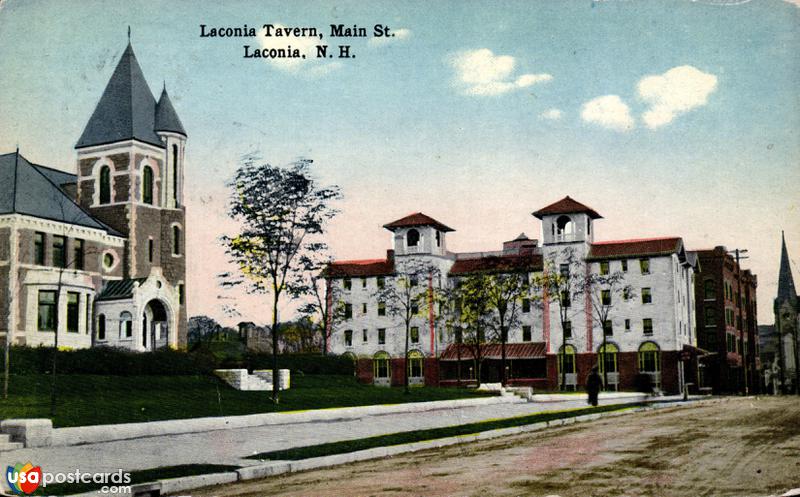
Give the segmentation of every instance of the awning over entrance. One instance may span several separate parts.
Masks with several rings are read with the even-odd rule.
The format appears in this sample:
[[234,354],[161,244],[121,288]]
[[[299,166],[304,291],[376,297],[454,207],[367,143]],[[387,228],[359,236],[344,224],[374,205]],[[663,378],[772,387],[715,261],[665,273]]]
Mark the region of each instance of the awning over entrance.
[[[514,343],[506,344],[506,359],[545,359],[546,345],[544,342],[527,342],[525,343]],[[460,355],[461,360],[465,360],[472,359],[473,348],[464,344],[450,344],[439,357],[439,361],[457,361]],[[481,355],[483,359],[494,359],[498,360],[502,358],[501,344],[485,344],[481,346]]]

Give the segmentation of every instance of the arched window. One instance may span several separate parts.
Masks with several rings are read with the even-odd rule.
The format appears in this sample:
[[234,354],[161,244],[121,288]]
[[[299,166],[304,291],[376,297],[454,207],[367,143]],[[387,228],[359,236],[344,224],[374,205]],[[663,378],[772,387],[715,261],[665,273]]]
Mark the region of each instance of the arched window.
[[607,343],[599,348],[598,355],[599,353],[599,366],[601,376],[606,371],[609,373],[614,373],[618,372],[618,365],[617,360],[618,350],[617,346],[611,343]]
[[175,207],[179,207],[178,192],[178,179],[179,175],[178,162],[178,146],[175,144],[173,144],[172,149],[172,158],[173,180],[173,196]]
[[97,340],[100,341],[106,340],[106,318],[104,314],[99,314],[97,322]]
[[119,320],[119,337],[122,339],[129,339],[133,337],[133,331],[132,327],[133,323],[133,317],[131,313],[124,310],[120,315]]
[[172,251],[173,255],[181,255],[181,231],[180,227],[176,225],[177,226],[173,226],[173,230]]
[[574,374],[576,371],[576,350],[574,346],[570,345],[560,347],[559,351],[558,360],[558,372],[560,376],[563,370],[567,374]]
[[420,238],[420,234],[418,230],[414,229],[410,229],[407,233],[406,237],[407,241],[407,247],[416,247],[419,243]]
[[109,166],[103,165],[100,170],[99,201],[100,204],[107,204],[111,202],[111,172]]
[[716,284],[714,280],[708,279],[704,281],[704,300],[716,300]]
[[388,353],[382,351],[375,354],[373,360],[373,370],[374,378],[389,378],[391,374],[390,365],[390,357]]
[[411,350],[408,355],[408,362],[407,366],[408,370],[408,376],[411,378],[423,378],[423,360],[424,356],[420,351],[416,350]]
[[660,357],[660,350],[657,344],[650,342],[645,342],[639,347],[638,358],[639,372],[647,372],[651,373],[656,372],[660,372],[661,368]]
[[556,230],[557,239],[566,239],[574,234],[574,229],[575,225],[571,218],[565,215],[563,215],[556,219]]
[[149,204],[153,204],[153,172],[151,167],[145,166],[143,170],[143,183],[142,198],[143,202]]

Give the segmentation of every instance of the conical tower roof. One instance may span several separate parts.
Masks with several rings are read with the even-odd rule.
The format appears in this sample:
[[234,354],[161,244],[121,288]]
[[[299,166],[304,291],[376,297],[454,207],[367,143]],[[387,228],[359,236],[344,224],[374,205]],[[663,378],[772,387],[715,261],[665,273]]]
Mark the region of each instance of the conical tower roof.
[[76,146],[80,148],[134,139],[161,147],[163,147],[162,141],[154,130],[156,102],[148,86],[130,43],[129,43],[121,57],[99,101]]
[[168,95],[166,88],[164,87],[160,97],[156,106],[155,123],[155,131],[175,132],[187,137],[187,135]]
[[782,232],[782,242],[781,257],[778,281],[778,292],[776,300],[780,302],[789,301],[793,302],[797,299],[797,295],[793,280],[789,258],[784,235]]

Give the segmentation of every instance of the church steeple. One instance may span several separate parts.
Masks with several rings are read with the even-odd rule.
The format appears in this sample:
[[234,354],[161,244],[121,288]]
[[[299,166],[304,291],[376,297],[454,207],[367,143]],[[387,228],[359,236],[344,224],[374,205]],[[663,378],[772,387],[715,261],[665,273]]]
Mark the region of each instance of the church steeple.
[[155,123],[155,132],[173,132],[185,136],[187,135],[169,97],[165,85],[156,106]]
[[77,144],[76,149],[134,139],[163,148],[163,142],[155,132],[156,101],[148,85],[129,41],[100,99]]
[[790,262],[786,245],[784,233],[782,231],[782,240],[781,257],[778,281],[778,290],[776,302],[782,302],[789,301],[794,302],[797,296],[791,270]]

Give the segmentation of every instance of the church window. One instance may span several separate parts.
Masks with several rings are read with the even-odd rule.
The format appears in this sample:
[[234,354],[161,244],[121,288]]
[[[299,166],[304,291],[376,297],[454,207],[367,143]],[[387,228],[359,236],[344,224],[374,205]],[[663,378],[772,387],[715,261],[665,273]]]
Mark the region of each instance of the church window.
[[104,341],[106,338],[106,318],[104,314],[100,314],[98,317],[97,326],[97,341]]
[[173,144],[172,148],[172,152],[173,184],[173,197],[174,203],[176,208],[179,207],[178,190],[178,180],[179,176],[178,161],[178,145]]
[[73,333],[79,333],[79,293],[73,292],[67,292],[67,331]]
[[154,259],[154,241],[151,237],[149,240],[148,238],[148,259],[149,263],[152,263]]
[[66,237],[62,236],[54,236],[52,244],[53,264],[56,267],[64,268],[67,267],[66,252]]
[[102,166],[100,171],[99,204],[106,204],[110,203],[111,199],[111,187],[110,170],[109,166]]
[[143,170],[143,189],[142,198],[143,202],[149,204],[153,204],[153,171],[149,166],[145,166]]
[[73,251],[74,265],[75,269],[82,270],[84,269],[84,241],[80,239],[75,239],[73,242]]
[[177,226],[173,226],[173,247],[172,251],[173,255],[181,255],[181,229]]
[[420,239],[420,235],[419,231],[415,229],[408,230],[406,237],[408,247],[416,247],[419,243]]
[[35,264],[40,265],[44,265],[45,261],[45,252],[44,244],[45,234],[41,232],[36,232],[34,238]]
[[133,322],[132,313],[125,311],[120,314],[120,320],[119,337],[122,339],[129,339],[133,337],[133,327],[132,329]]

